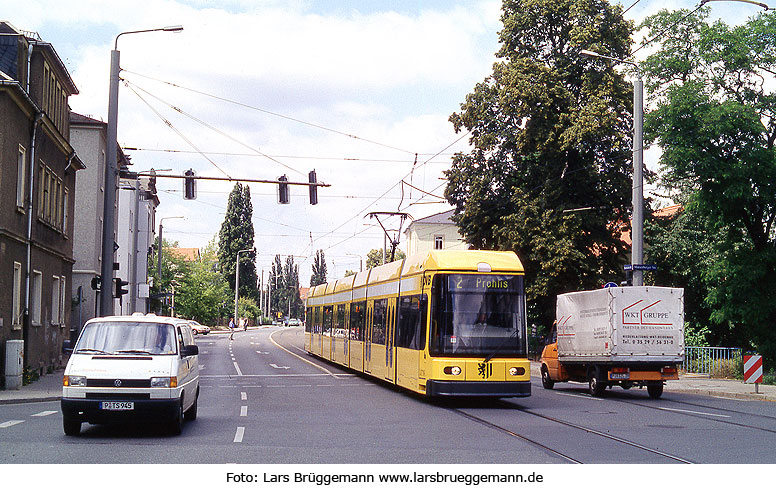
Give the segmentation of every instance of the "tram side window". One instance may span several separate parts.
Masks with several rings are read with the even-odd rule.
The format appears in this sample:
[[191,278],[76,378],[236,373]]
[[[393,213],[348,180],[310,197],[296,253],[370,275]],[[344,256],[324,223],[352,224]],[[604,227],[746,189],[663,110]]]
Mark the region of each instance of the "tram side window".
[[325,306],[323,309],[323,320],[322,329],[323,335],[327,336],[331,335],[332,324],[333,310],[333,306]]
[[306,309],[305,331],[309,333],[310,332],[312,332],[313,328],[313,319],[312,321],[313,313],[313,309],[314,308],[310,307]]
[[336,329],[335,335],[338,337],[344,337],[345,333],[345,305],[341,304],[336,307],[336,324],[335,331]]
[[382,345],[386,344],[386,327],[387,305],[387,299],[381,299],[374,302],[373,316],[372,343]]
[[425,345],[427,305],[427,297],[423,295],[401,297],[399,305],[399,317],[398,336],[396,342],[397,347],[407,348],[415,350],[420,350],[424,349]]
[[353,340],[364,341],[364,323],[366,303],[362,300],[361,302],[351,303],[350,318],[350,338]]

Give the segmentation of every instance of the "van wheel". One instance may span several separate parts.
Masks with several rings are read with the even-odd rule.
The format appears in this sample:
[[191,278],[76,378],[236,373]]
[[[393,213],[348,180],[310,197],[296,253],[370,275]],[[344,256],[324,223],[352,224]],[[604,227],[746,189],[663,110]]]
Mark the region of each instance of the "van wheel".
[[601,397],[605,392],[606,386],[606,382],[602,380],[602,376],[598,367],[590,369],[588,374],[589,390],[590,394],[595,397]]
[[82,422],[76,419],[63,418],[63,428],[65,435],[72,436],[76,436],[80,434]]
[[177,409],[174,417],[170,423],[170,432],[174,435],[179,435],[182,433],[183,419],[184,418],[183,411],[183,402],[182,398],[180,402],[177,406]]
[[541,376],[542,386],[546,389],[553,389],[555,382],[551,378],[549,374],[548,370],[544,365],[541,370]]
[[650,398],[655,399],[660,398],[664,390],[664,386],[662,382],[656,383],[651,383],[647,385],[647,390]]
[[192,421],[196,420],[197,416],[197,407],[199,390],[198,388],[197,395],[194,402],[190,408],[184,413],[184,419],[187,421]]

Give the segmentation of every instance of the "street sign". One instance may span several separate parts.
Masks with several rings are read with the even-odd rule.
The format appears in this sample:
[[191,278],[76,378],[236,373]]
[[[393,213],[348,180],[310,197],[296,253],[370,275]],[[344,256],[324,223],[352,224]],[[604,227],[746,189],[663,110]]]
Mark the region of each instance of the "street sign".
[[618,287],[618,285],[616,283],[612,282],[606,282],[608,283],[604,284],[603,288],[611,288]]
[[644,271],[655,271],[658,269],[656,264],[637,264],[635,265],[629,264],[624,265],[624,270],[629,271],[637,270]]

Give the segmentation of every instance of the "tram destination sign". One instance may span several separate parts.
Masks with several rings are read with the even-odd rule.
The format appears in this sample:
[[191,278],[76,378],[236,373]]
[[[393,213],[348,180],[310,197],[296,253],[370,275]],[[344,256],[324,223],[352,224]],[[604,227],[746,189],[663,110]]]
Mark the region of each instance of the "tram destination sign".
[[472,292],[495,291],[507,292],[519,290],[518,277],[510,275],[449,275],[449,289],[454,292]]

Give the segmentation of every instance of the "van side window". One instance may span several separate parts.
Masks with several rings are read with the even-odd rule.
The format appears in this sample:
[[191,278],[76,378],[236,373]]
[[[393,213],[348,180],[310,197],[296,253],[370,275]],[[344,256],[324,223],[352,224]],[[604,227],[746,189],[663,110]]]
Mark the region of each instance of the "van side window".
[[182,327],[178,326],[180,327],[176,327],[177,331],[178,340],[179,346],[178,351],[180,352],[182,351],[185,344],[184,342],[184,338],[183,334]]

